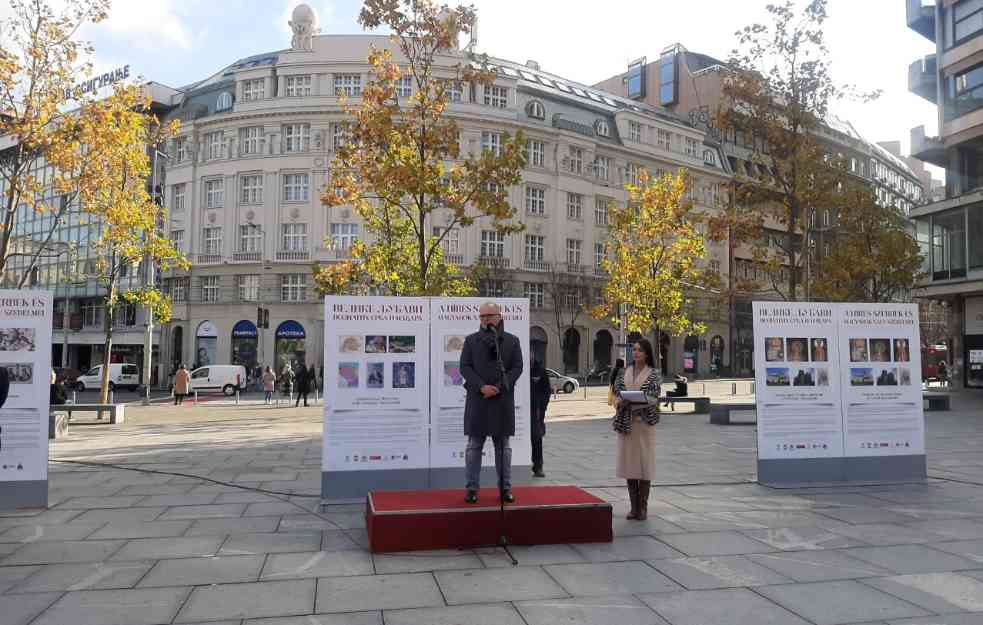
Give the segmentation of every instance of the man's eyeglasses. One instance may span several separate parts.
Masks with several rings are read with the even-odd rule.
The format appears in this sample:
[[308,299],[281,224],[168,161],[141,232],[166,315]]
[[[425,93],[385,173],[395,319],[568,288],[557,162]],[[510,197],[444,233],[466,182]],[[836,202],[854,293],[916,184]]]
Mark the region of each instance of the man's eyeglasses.
[[481,314],[480,313],[479,318],[483,319],[486,318],[490,318],[500,316],[500,314],[498,313],[491,313],[489,314]]

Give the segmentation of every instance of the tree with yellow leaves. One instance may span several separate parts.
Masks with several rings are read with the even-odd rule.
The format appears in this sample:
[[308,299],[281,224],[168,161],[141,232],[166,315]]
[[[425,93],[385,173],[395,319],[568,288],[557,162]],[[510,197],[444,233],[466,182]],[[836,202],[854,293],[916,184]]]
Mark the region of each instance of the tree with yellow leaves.
[[[591,311],[594,317],[612,319],[617,323],[619,307],[626,307],[626,329],[644,334],[654,329],[677,336],[705,332],[705,326],[696,319],[695,306],[716,284],[717,276],[702,266],[707,253],[704,237],[696,227],[703,217],[694,213],[692,201],[686,198],[688,179],[687,173],[669,174],[657,179],[650,179],[644,171],[638,186],[627,185],[631,200],[625,207],[610,207],[610,230],[603,266],[611,278],[602,291],[604,302]],[[657,363],[661,369],[665,363]]]
[[490,85],[496,76],[458,50],[458,36],[472,32],[476,16],[473,7],[440,8],[430,0],[366,0],[358,20],[367,29],[385,26],[392,32],[393,50],[372,48],[369,55],[372,80],[360,93],[361,103],[348,109],[352,117],[344,144],[337,147],[330,182],[321,202],[330,207],[351,205],[362,220],[367,237],[352,248],[352,259],[332,268],[315,268],[315,278],[321,292],[357,292],[359,286],[394,295],[465,295],[474,292],[474,281],[468,279],[445,256],[442,244],[454,230],[469,227],[480,219],[483,226],[506,234],[523,228],[512,220],[516,211],[507,200],[508,188],[518,183],[525,160],[521,132],[513,138],[502,132],[477,155],[462,153],[459,128],[446,110],[453,97]]
[[151,172],[151,160],[148,153],[176,132],[176,123],[162,127],[150,110],[150,101],[139,86],[116,87],[114,96],[88,104],[69,122],[82,150],[60,152],[52,163],[61,171],[72,172],[80,183],[77,190],[82,207],[98,230],[98,237],[91,243],[98,256],[95,276],[105,288],[105,338],[100,401],[107,402],[108,380],[114,322],[118,307],[126,302],[148,307],[160,322],[167,323],[171,314],[171,301],[152,283],[145,282],[140,289],[121,290],[120,281],[127,273],[152,264],[162,270],[187,269],[190,264],[161,229],[166,220],[166,210],[152,198],[148,190],[147,180]]
[[[11,142],[0,154],[0,276],[6,272],[9,256],[42,253],[36,241],[22,242],[13,237],[21,205],[30,211],[62,214],[72,202],[71,190],[77,186],[75,181],[65,179],[66,174],[55,170],[52,181],[37,177],[51,155],[59,152],[77,150],[81,147],[70,119],[78,113],[75,109],[86,100],[74,90],[76,82],[91,71],[91,65],[83,58],[92,51],[90,47],[75,38],[81,25],[102,21],[108,14],[109,0],[65,0],[57,3],[57,8],[45,0],[10,0],[10,16],[0,23],[0,137]],[[17,282],[22,284],[33,266],[35,258]],[[58,206],[51,205],[52,190],[60,201]],[[57,226],[59,220],[53,219],[49,235]],[[93,137],[96,144],[102,139]]]

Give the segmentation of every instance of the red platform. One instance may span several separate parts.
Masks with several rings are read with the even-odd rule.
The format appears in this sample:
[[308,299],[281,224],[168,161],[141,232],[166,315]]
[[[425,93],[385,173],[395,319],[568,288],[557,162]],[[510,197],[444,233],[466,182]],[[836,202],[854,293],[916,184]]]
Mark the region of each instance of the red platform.
[[[464,489],[370,492],[367,498],[366,519],[370,550],[374,553],[470,547],[498,544],[500,535],[501,519],[498,489],[481,489],[477,504],[464,503]],[[607,542],[612,541],[612,505],[575,486],[516,487],[512,489],[517,502],[505,506],[506,534],[509,544],[520,545]]]

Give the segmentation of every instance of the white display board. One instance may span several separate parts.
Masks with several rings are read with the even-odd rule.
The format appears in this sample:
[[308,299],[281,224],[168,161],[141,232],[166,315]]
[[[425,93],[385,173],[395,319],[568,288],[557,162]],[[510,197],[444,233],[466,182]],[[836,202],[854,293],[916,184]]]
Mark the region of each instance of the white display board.
[[843,442],[840,379],[836,352],[837,340],[837,318],[835,305],[818,303],[753,302],[755,349],[758,453],[760,459],[837,458],[843,456]]
[[426,298],[358,297],[325,297],[324,391],[324,431],[322,457],[323,471],[351,471],[428,468],[430,305]]
[[839,318],[839,332],[840,372],[843,391],[844,455],[850,457],[865,456],[924,455],[924,421],[921,376],[919,317],[917,304],[842,304],[837,307]]
[[[52,322],[52,296],[51,292],[14,290],[0,290],[0,366],[7,368],[10,383],[7,396],[0,409],[0,509],[18,506],[29,500],[43,504],[47,499],[49,396],[51,369]],[[31,490],[42,490],[24,500],[24,491],[16,488],[18,482],[36,484]]]
[[[433,373],[431,392],[430,466],[434,468],[451,468],[460,467],[463,475],[466,440],[463,430],[465,399],[466,395],[459,365],[465,337],[480,328],[478,309],[489,298],[433,298],[431,302],[431,369]],[[516,431],[510,441],[513,466],[531,466],[529,355],[529,301],[523,298],[497,298],[493,301],[501,306],[505,330],[518,338],[523,357],[523,373],[516,383],[515,394]],[[486,441],[486,448],[490,448],[492,442]]]

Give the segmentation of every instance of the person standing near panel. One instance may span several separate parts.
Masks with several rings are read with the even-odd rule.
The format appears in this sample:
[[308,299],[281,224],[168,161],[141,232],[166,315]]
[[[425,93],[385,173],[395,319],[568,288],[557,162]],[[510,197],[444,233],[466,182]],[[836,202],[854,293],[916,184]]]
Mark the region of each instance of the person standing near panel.
[[466,338],[460,361],[460,368],[466,391],[464,433],[468,438],[465,457],[466,463],[466,503],[476,503],[478,499],[483,446],[487,437],[492,437],[495,450],[496,469],[503,491],[502,499],[509,504],[516,500],[511,492],[511,450],[508,437],[515,435],[515,412],[514,387],[523,370],[523,360],[521,346],[516,336],[505,332],[500,306],[490,302],[481,305],[479,309],[480,329]]
[[533,475],[539,478],[545,477],[543,470],[543,439],[546,431],[545,420],[545,415],[551,394],[551,386],[544,365],[533,357],[531,361],[530,372],[531,396],[531,432]]

